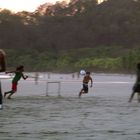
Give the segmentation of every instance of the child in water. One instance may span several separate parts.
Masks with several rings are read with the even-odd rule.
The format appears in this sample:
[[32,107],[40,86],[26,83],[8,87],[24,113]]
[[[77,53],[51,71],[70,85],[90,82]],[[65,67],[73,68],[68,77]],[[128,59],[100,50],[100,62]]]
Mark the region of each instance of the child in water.
[[22,78],[25,80],[29,77],[28,76],[24,76],[23,72],[24,70],[24,66],[18,66],[16,69],[16,71],[6,72],[7,73],[15,73],[15,75],[12,81],[12,90],[4,93],[4,96],[5,98],[8,93],[10,95],[6,98],[11,99],[11,97],[17,90],[18,81]]
[[83,79],[83,87],[80,92],[79,95],[80,98],[82,94],[84,94],[88,93],[88,86],[89,80],[91,82],[91,86],[89,87],[92,87],[93,81],[91,75],[90,77],[90,72],[86,72],[86,74]]

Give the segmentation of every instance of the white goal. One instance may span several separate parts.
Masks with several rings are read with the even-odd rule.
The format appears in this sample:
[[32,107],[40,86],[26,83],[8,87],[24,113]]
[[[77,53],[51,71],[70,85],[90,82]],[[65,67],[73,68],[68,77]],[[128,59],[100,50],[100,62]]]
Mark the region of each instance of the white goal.
[[[52,93],[57,93],[58,96],[62,96],[60,94],[61,93],[61,82],[60,81],[48,81],[46,82],[46,96],[49,96],[51,94],[52,95]],[[55,88],[54,87],[55,86]],[[56,87],[57,87],[57,88]],[[55,89],[55,90],[54,90]]]

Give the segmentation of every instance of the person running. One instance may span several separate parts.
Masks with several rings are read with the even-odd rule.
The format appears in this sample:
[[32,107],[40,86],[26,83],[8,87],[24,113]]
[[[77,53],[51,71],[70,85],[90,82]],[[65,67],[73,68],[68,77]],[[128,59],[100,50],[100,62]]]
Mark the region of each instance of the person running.
[[1,48],[0,50],[0,72],[5,72],[6,68],[6,62],[5,57],[5,53]]
[[140,102],[140,63],[138,63],[137,66],[137,76],[136,81],[133,87],[133,91],[129,99],[129,102],[131,102],[134,97],[134,96],[137,92],[138,98],[138,102]]
[[6,72],[7,73],[15,73],[15,75],[12,81],[12,90],[8,91],[4,93],[4,97],[6,97],[7,94],[9,94],[7,98],[10,99],[11,99],[11,97],[17,90],[18,81],[22,78],[25,80],[29,77],[28,76],[24,76],[23,72],[24,70],[24,66],[18,66],[16,69],[16,71]]
[[82,94],[84,94],[88,93],[88,84],[90,80],[91,83],[90,87],[92,87],[93,81],[91,75],[90,77],[90,72],[86,72],[86,74],[83,79],[83,87],[79,93],[79,97],[81,97]]
[[[0,72],[5,72],[6,68],[6,63],[5,56],[5,52],[4,51],[0,49]],[[0,84],[0,109],[2,109],[2,105],[3,101],[2,102],[3,99],[1,85],[1,81]]]

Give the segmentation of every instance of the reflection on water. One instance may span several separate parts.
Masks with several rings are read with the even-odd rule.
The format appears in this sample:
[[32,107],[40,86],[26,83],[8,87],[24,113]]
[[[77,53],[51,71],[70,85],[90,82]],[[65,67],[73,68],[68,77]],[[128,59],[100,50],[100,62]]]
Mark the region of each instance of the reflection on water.
[[[113,75],[94,75],[94,87],[90,90],[89,94],[85,95],[80,99],[78,97],[78,93],[81,87],[81,79],[72,81],[69,79],[63,79],[61,87],[61,97],[57,97],[55,93],[47,98],[45,95],[46,81],[39,81],[38,85],[33,84],[33,80],[25,81],[21,81],[19,85],[18,93],[10,100],[4,99],[4,110],[0,110],[0,135],[2,140],[47,140],[94,140],[113,140],[111,139],[120,140],[130,140],[134,139],[139,140],[140,132],[139,120],[140,112],[140,105],[135,99],[132,103],[128,103],[128,98],[131,93],[131,88],[136,77]],[[7,90],[10,86],[10,81],[3,81],[3,90]],[[56,85],[53,85],[54,90]]]

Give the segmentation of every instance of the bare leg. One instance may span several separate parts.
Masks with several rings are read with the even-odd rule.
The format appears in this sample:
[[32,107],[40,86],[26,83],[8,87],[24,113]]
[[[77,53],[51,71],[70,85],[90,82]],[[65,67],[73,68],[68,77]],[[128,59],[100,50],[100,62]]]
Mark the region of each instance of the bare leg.
[[140,101],[140,93],[137,93],[137,97],[139,103]]
[[132,92],[131,96],[130,97],[128,102],[131,102],[136,92]]
[[4,97],[6,97],[6,95],[12,92],[12,90],[4,93]]
[[11,99],[11,96],[16,92],[12,91],[11,94],[8,94],[10,95],[6,98]]
[[79,99],[83,93],[84,93],[83,88],[79,93]]
[[12,90],[4,93],[4,97],[6,97],[7,94],[9,94],[8,99],[11,99],[11,97],[15,92]]
[[0,109],[2,109],[3,99],[2,91],[1,86],[1,82],[0,85]]

